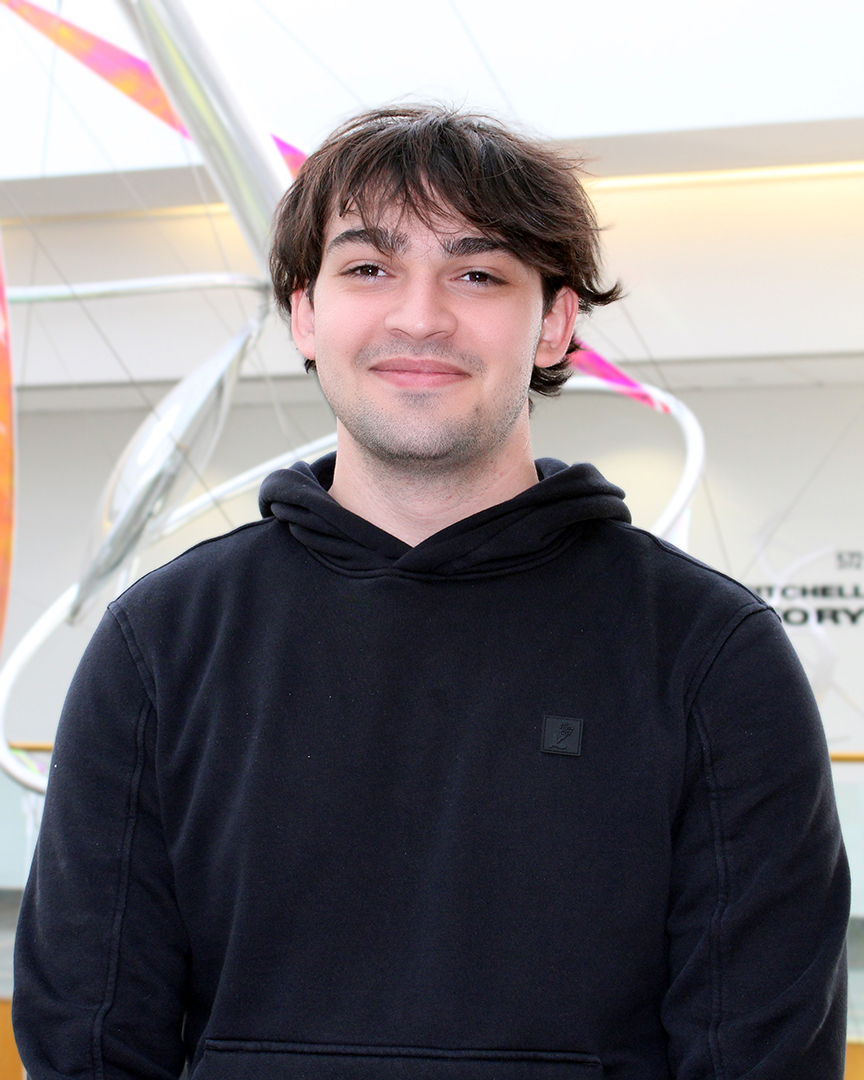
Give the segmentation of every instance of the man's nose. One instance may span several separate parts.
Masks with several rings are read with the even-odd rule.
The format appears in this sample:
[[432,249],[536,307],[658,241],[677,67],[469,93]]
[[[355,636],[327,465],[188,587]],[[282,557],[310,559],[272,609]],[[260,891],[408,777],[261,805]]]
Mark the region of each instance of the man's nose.
[[393,294],[393,303],[385,319],[385,326],[392,333],[401,333],[416,339],[424,339],[437,336],[446,337],[454,331],[456,324],[456,316],[446,289],[441,283],[426,275],[418,275],[410,280],[406,279]]

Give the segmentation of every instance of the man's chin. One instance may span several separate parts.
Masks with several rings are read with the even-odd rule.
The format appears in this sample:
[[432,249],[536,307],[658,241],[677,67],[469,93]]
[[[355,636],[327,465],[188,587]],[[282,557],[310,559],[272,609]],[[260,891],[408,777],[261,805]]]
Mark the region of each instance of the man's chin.
[[347,424],[343,425],[351,438],[366,455],[382,463],[395,467],[435,468],[463,466],[481,453],[483,440],[477,431],[460,429],[451,425],[429,429],[417,424],[384,426],[380,424]]

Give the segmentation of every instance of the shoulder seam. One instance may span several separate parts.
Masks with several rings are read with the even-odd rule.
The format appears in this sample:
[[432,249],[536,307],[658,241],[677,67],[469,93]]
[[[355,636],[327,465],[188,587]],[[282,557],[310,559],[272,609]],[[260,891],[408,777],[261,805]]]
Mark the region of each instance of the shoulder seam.
[[108,606],[113,609],[126,594],[153,575],[178,562],[194,551],[212,544],[223,542],[240,533],[253,528],[271,525],[279,520],[274,517],[270,517],[244,523],[234,529],[200,541],[161,565],[152,569],[135,581]]
[[156,711],[148,693],[147,700],[142,706],[136,724],[136,745],[135,764],[129,786],[125,825],[121,853],[120,871],[112,925],[108,968],[103,1001],[94,1019],[92,1037],[92,1047],[96,1080],[104,1080],[105,1073],[102,1049],[102,1032],[105,1018],[113,1004],[118,974],[121,936],[130,881],[130,862],[138,811],[138,794],[145,760],[144,735],[148,718]]
[[722,985],[719,928],[728,905],[729,895],[729,870],[726,855],[726,840],[719,805],[719,797],[710,744],[704,726],[694,714],[694,722],[701,742],[703,767],[708,788],[717,878],[717,898],[710,922],[710,959],[712,984],[711,1017],[707,1032],[708,1049],[713,1063],[716,1077],[721,1080],[726,1077],[719,1032],[723,1017],[723,989]]
[[769,605],[746,585],[724,572],[699,560],[652,533],[648,530],[625,522],[609,519],[607,524],[642,534],[648,538],[665,553],[688,563],[730,583],[741,589],[752,597],[756,602],[767,610],[771,610]]
[[124,609],[114,600],[108,606],[108,611],[114,619],[122,635],[131,658],[135,664],[143,688],[152,708],[156,709],[156,694],[155,681],[143,655],[130,620]]
[[707,1033],[708,1047],[718,1080],[723,1080],[728,1074],[724,1063],[720,1033],[724,1009],[721,946],[722,936],[720,930],[729,901],[729,868],[727,856],[727,841],[721,810],[721,797],[714,769],[712,746],[707,729],[701,719],[696,699],[700,688],[721,651],[738,628],[752,616],[769,613],[776,619],[776,613],[764,603],[742,605],[727,621],[702,658],[687,695],[686,716],[692,716],[702,750],[703,768],[708,789],[717,876],[717,900],[710,922],[710,958],[712,978],[712,1014]]
[[717,631],[695,665],[692,677],[687,685],[684,696],[684,714],[689,714],[703,681],[714,662],[728,640],[743,622],[752,616],[764,613],[777,618],[776,612],[762,602],[747,601],[735,610]]

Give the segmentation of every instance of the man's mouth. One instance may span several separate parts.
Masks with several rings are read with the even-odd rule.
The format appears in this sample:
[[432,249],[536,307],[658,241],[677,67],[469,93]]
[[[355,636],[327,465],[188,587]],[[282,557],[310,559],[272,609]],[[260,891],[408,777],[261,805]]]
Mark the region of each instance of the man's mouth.
[[433,388],[451,385],[470,377],[465,369],[457,364],[437,358],[409,357],[391,357],[377,360],[371,365],[369,370],[391,384],[408,388]]

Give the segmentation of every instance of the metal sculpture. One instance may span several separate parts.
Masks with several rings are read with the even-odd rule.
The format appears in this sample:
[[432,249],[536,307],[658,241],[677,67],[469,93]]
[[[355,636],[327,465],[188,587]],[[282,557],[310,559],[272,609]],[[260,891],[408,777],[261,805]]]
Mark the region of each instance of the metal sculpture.
[[[88,69],[186,138],[191,137],[171,103],[148,62],[87,31],[53,13],[48,12],[27,0],[0,0],[0,2],[60,48],[85,65]],[[272,138],[281,157],[293,177],[305,158],[304,153],[274,134]]]
[[262,310],[222,351],[181,380],[148,416],[128,444],[109,477],[93,527],[75,602],[69,614],[70,621],[78,620],[105,583],[127,563],[139,548],[146,545],[148,532],[156,537],[177,501],[201,475],[221,434],[242,361],[259,334],[265,314]]
[[[255,318],[222,352],[178,384],[136,433],[113,473],[104,494],[80,583],[71,586],[33,625],[0,669],[0,731],[4,722],[11,690],[25,665],[60,624],[76,615],[137,551],[170,534],[227,499],[257,486],[268,473],[335,447],[335,433],[268,460],[179,507],[180,494],[203,472],[223,421],[240,364],[268,314],[264,303]],[[141,33],[154,67],[23,0],[0,0],[7,6],[178,131],[191,134],[260,266],[265,267],[271,214],[290,180],[283,162],[297,159],[298,151],[277,139],[281,160],[268,139],[258,139],[177,0],[120,0]],[[590,349],[581,349],[570,358],[578,374],[564,387],[569,391],[616,392],[671,416],[680,425],[686,445],[685,466],[676,491],[652,531],[686,545],[687,509],[701,474],[705,454],[701,428],[692,413],[671,395],[633,379]],[[15,289],[17,303],[191,289],[202,274],[176,278]],[[11,753],[4,737],[0,741],[0,767],[31,792],[44,792],[48,778],[24,757]],[[267,293],[268,283],[235,275],[209,275],[216,285],[240,284]]]

